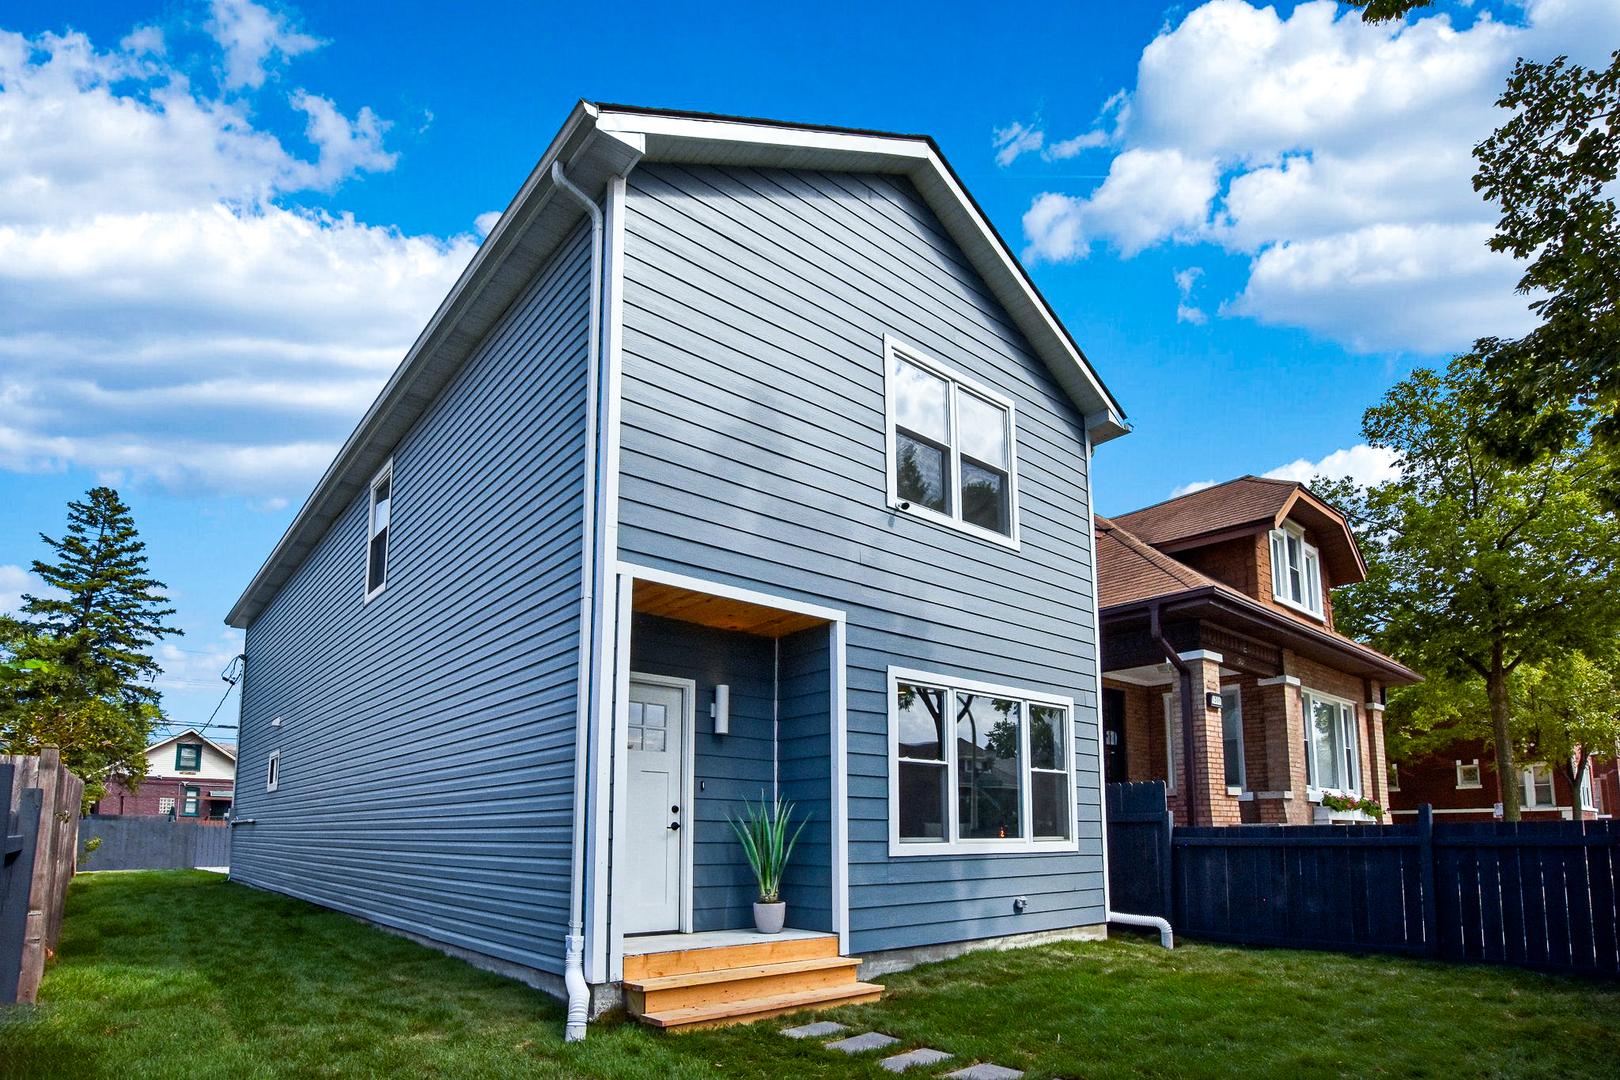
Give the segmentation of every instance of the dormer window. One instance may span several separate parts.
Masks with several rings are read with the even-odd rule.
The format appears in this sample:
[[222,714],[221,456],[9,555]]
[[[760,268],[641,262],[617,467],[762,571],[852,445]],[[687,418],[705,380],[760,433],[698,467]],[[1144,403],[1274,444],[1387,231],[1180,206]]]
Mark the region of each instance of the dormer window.
[[179,743],[177,747],[176,760],[176,772],[199,772],[201,765],[202,748],[201,744]]
[[1286,522],[1270,533],[1273,597],[1279,602],[1319,618],[1323,617],[1323,592],[1319,550],[1307,543],[1302,530],[1291,522]]

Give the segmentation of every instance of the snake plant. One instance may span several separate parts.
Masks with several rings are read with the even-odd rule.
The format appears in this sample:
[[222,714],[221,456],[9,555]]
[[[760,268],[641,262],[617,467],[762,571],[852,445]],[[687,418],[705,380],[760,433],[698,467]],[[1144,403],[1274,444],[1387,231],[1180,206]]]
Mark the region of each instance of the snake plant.
[[772,805],[767,805],[762,791],[759,808],[745,802],[747,813],[744,819],[729,819],[741,843],[756,880],[760,903],[778,903],[782,876],[799,835],[808,822],[808,816],[800,822],[790,837],[788,833],[793,809],[792,802],[785,803],[777,796]]

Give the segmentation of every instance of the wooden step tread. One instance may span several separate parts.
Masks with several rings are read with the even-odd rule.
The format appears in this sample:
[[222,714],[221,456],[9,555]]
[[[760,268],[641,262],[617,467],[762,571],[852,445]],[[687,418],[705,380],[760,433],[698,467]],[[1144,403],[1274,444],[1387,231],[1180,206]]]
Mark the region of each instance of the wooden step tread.
[[848,984],[767,997],[680,1008],[642,1014],[637,1019],[646,1024],[665,1029],[726,1023],[741,1023],[813,1007],[826,1007],[837,1004],[850,1004],[877,1000],[884,990],[882,985],[857,982]]
[[807,959],[834,957],[838,955],[838,937],[828,934],[812,937],[778,938],[760,934],[756,940],[724,945],[699,945],[658,952],[625,955],[623,979],[636,980],[690,973]]
[[858,958],[836,956],[783,962],[761,964],[623,981],[624,989],[648,992],[781,975],[844,968],[857,969],[861,962]]

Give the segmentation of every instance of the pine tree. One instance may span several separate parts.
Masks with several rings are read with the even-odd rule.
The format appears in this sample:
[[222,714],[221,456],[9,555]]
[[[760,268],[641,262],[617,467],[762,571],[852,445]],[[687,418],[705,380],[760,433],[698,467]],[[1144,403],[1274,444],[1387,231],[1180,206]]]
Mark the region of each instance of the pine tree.
[[87,502],[70,502],[68,531],[59,541],[40,533],[41,539],[56,552],[57,562],[33,561],[33,571],[62,596],[23,596],[27,626],[55,654],[43,658],[63,665],[91,697],[120,699],[131,708],[158,703],[158,692],[140,680],[154,676],[161,668],[148,651],[161,637],[183,633],[163,621],[176,610],[165,606],[164,585],[148,576],[144,542],[140,540],[131,513],[112,487],[96,487],[87,492]]

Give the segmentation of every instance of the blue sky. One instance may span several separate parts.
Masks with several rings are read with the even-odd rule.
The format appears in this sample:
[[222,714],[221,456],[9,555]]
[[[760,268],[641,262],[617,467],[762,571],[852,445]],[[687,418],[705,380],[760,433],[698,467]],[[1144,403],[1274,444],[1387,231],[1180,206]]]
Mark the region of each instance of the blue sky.
[[92,1],[0,7],[0,501],[0,610],[14,605],[44,533],[60,534],[66,502],[97,482],[113,482],[129,501],[188,635],[164,649],[160,685],[173,718],[200,723],[225,689],[217,674],[241,643],[220,621],[329,460],[578,98],[932,134],[1123,404],[1137,430],[1099,453],[1095,487],[1100,512],[1124,512],[1191,485],[1251,472],[1307,476],[1317,467],[1376,480],[1389,463],[1357,444],[1360,413],[1414,365],[1438,362],[1482,333],[1512,333],[1528,325],[1512,264],[1483,250],[1494,216],[1469,188],[1469,150],[1497,121],[1492,103],[1515,56],[1569,53],[1590,63],[1620,35],[1620,6],[1595,0],[1446,4],[1402,26],[1368,28],[1336,4],[1149,4],[635,5],[256,3],[252,0]]

